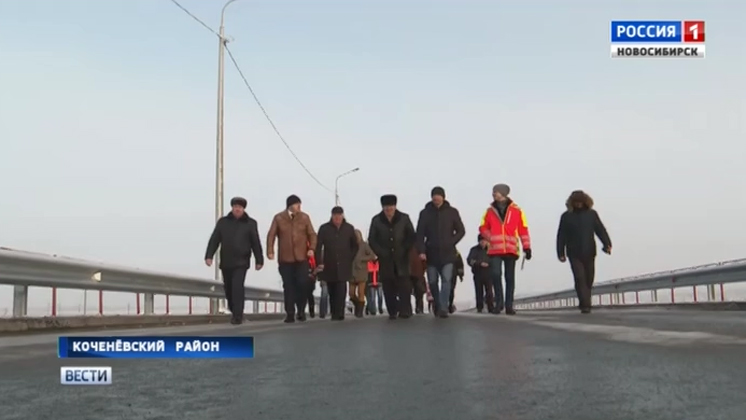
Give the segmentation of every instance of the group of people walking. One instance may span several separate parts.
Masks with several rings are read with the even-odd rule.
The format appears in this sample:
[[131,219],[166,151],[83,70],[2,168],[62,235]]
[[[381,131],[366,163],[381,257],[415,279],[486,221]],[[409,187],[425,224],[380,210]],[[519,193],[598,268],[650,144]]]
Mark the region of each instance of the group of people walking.
[[[510,189],[507,184],[496,184],[492,190],[493,200],[484,213],[479,228],[478,243],[470,249],[465,262],[456,248],[466,233],[459,211],[448,202],[443,187],[432,188],[431,199],[420,212],[416,227],[408,214],[398,210],[396,195],[383,195],[380,200],[382,211],[372,217],[366,242],[362,233],[345,219],[343,207],[335,206],[328,221],[315,230],[309,216],[301,210],[301,199],[293,194],[287,198],[285,209],[274,216],[266,239],[268,260],[277,259],[284,292],[286,323],[306,320],[306,307],[311,316],[315,316],[313,292],[318,282],[323,290],[319,316],[326,317],[327,308],[332,320],[340,321],[345,318],[345,304],[348,293],[355,317],[382,313],[380,298],[382,292],[389,319],[408,319],[415,313],[424,313],[424,296],[428,297],[431,313],[440,318],[446,318],[455,311],[454,298],[457,279],[463,281],[465,264],[469,266],[473,274],[478,312],[482,312],[516,314],[513,304],[516,266],[522,251],[526,260],[532,259],[531,241],[525,214],[509,197]],[[232,324],[239,324],[243,321],[245,277],[253,254],[256,271],[264,266],[264,255],[256,221],[245,212],[247,201],[237,196],[231,200],[231,212],[218,220],[208,243],[204,261],[210,267],[214,255],[220,247],[220,265]],[[574,191],[567,201],[567,211],[562,215],[557,235],[557,255],[560,262],[570,261],[581,311],[587,314],[591,309],[590,292],[593,282],[596,250],[594,234],[602,240],[604,252],[611,254],[611,242],[589,196],[582,191]],[[413,294],[415,299],[414,312],[411,301]]]

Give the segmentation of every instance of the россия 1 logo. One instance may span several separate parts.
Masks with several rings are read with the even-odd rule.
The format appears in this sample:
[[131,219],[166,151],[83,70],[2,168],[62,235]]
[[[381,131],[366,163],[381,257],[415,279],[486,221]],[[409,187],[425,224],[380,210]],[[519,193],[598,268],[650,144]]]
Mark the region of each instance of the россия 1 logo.
[[611,21],[611,58],[705,58],[705,22],[700,20],[689,20],[685,21]]

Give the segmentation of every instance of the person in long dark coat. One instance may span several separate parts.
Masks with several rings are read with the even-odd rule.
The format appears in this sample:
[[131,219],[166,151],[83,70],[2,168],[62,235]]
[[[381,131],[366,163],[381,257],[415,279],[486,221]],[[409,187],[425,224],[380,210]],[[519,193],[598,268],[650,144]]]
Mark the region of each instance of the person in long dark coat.
[[383,288],[389,319],[408,318],[412,316],[411,294],[412,290],[409,255],[410,251],[416,240],[416,234],[409,215],[396,209],[397,197],[393,195],[383,195],[381,199],[382,211],[372,218],[369,230],[368,243],[378,257],[380,278]]
[[343,207],[336,206],[332,210],[331,220],[320,227],[317,236],[317,243],[315,253],[318,257],[320,274],[320,278],[327,283],[330,302],[330,312],[332,320],[344,320],[345,314],[345,303],[347,291],[347,284],[353,277],[353,261],[358,251],[359,246],[354,226],[345,221]]
[[597,212],[593,208],[594,202],[588,194],[581,190],[577,190],[572,192],[566,203],[566,210],[561,217],[557,234],[557,257],[562,262],[569,261],[574,278],[575,287],[581,313],[587,314],[591,312],[591,296],[595,273],[595,260],[597,253],[595,235],[602,241],[602,252],[611,255],[612,244],[608,233]]
[[249,216],[245,211],[247,200],[237,196],[231,200],[231,212],[219,219],[209,240],[205,255],[205,264],[212,267],[214,254],[220,249],[220,264],[228,308],[232,312],[231,324],[241,324],[243,320],[245,299],[245,279],[252,254],[256,262],[255,266],[257,271],[262,269],[264,262],[262,247],[258,232],[257,221]]

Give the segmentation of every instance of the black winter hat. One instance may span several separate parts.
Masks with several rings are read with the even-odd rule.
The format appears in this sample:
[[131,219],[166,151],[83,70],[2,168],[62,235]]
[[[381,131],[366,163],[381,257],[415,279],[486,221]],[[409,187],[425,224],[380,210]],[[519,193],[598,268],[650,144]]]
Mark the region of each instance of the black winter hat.
[[485,239],[480,233],[478,236],[478,242],[480,242],[480,241]]
[[239,197],[235,197],[231,199],[230,203],[231,207],[238,205],[244,208],[244,210],[247,206],[247,201],[245,198]]
[[339,214],[344,214],[344,211],[342,207],[340,206],[335,206],[334,208],[333,206],[331,213],[332,215]]
[[294,195],[290,195],[286,200],[286,208],[288,208],[295,204],[297,204],[301,203],[301,199],[298,196]]
[[396,195],[390,194],[385,195],[381,196],[380,203],[381,201],[381,206],[395,206],[397,203],[397,199]]
[[431,197],[438,195],[444,198],[445,200],[445,192],[443,188],[439,186],[435,186],[431,191]]

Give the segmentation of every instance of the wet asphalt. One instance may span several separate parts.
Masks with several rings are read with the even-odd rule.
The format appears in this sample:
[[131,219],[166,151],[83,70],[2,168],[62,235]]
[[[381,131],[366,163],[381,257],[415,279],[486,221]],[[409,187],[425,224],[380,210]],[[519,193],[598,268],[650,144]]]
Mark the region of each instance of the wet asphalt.
[[[744,420],[746,409],[746,313],[730,312],[600,311],[589,316],[565,312],[520,313],[508,320],[505,316],[461,314],[442,321],[426,315],[407,320],[390,321],[382,317],[341,322],[319,321],[287,325],[277,321],[252,322],[241,326],[193,326],[120,332],[124,335],[255,335],[256,358],[249,360],[58,360],[54,335],[0,338],[0,420],[54,419],[59,420],[240,420],[327,419],[382,420],[468,420],[472,419],[531,420],[671,420],[694,419]],[[60,386],[59,367],[74,366],[112,366],[114,383],[110,386]]]

